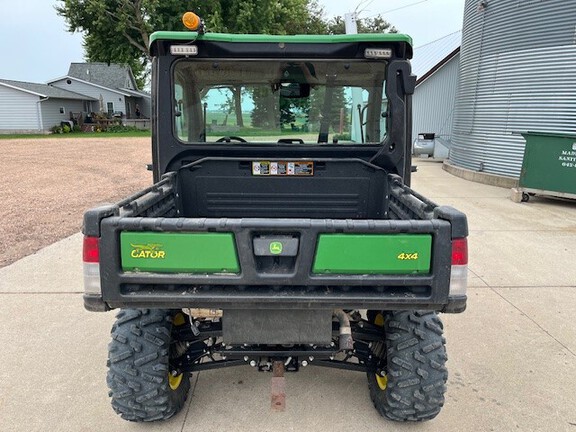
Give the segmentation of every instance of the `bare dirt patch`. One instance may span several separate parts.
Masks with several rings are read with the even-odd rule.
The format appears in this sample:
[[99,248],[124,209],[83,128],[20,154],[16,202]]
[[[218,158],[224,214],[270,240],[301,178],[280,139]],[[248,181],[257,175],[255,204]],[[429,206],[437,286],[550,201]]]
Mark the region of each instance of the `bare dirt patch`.
[[0,243],[1,247],[0,268],[59,240],[80,231],[84,211],[98,204],[117,201],[152,183],[152,173],[146,170],[146,164],[151,162],[150,138],[79,138],[71,136],[63,138],[21,139],[0,140],[0,172],[2,180],[0,184]]

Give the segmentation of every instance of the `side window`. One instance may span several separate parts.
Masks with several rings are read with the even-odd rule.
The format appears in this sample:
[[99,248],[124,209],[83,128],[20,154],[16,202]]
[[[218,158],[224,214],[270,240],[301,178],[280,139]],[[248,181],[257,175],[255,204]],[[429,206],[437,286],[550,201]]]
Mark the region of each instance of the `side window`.
[[186,124],[186,113],[183,108],[184,108],[184,94],[183,90],[182,85],[177,83],[175,86],[174,111],[175,119],[175,129],[176,135],[179,139],[184,141],[188,141],[188,136]]
[[383,91],[381,107],[380,124],[380,141],[384,140],[387,134],[387,129],[388,107],[388,101],[386,96],[384,92]]
[[384,89],[379,87],[372,88],[368,89],[355,87],[350,89],[352,103],[351,110],[351,141],[355,143],[374,142],[378,142],[383,141],[387,134],[386,127],[388,104]]

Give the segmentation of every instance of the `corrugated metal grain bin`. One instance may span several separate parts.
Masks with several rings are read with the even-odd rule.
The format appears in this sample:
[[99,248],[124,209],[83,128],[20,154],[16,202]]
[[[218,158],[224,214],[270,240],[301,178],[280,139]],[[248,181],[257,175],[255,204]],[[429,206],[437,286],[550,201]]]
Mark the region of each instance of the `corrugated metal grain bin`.
[[519,183],[522,192],[556,196],[576,199],[576,134],[537,132],[530,132],[521,133],[526,140],[526,144]]
[[554,133],[573,133],[576,129],[576,45],[575,41],[576,0],[466,0],[464,14],[459,84],[454,113],[450,162],[457,167],[515,179],[520,177],[524,140],[515,131],[542,131]]

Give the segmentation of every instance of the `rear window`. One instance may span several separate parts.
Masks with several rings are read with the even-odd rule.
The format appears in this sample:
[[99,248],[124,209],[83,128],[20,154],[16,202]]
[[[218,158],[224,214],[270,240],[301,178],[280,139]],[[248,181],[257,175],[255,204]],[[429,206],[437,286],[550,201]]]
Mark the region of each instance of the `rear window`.
[[213,142],[296,144],[339,143],[356,144],[381,142],[386,136],[387,101],[384,93],[385,85],[386,63],[381,61],[339,61],[329,60],[301,61],[261,61],[199,60],[180,60],[173,69],[174,85],[174,134],[181,141],[188,144]]

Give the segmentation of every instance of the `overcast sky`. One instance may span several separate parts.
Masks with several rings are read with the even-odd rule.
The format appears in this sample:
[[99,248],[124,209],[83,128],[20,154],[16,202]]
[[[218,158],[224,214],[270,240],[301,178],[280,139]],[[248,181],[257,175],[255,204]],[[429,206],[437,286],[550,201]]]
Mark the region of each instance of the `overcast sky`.
[[[81,35],[68,33],[63,19],[57,16],[53,6],[56,2],[52,0],[30,0],[18,1],[0,0],[0,79],[7,79],[40,83],[66,75],[70,63],[84,61]],[[327,17],[358,11],[360,17],[370,17],[381,14],[401,32],[412,36],[416,47],[430,42],[461,29],[463,17],[464,0],[320,0],[319,2],[325,9]]]

